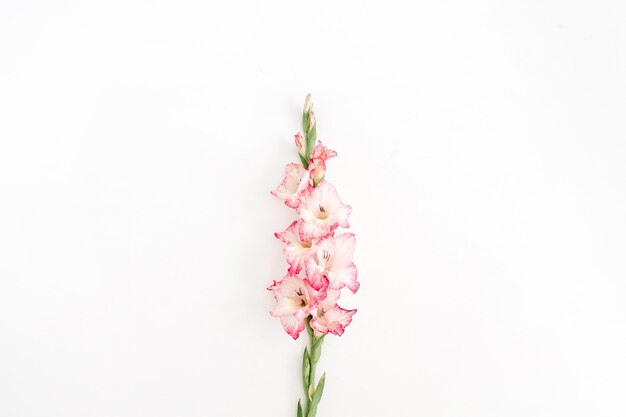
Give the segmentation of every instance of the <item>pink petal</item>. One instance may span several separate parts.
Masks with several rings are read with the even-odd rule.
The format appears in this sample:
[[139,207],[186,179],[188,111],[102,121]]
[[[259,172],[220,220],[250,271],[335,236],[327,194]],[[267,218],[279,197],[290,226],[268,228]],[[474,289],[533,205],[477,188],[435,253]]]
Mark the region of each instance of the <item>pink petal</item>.
[[300,195],[308,186],[309,176],[308,171],[304,169],[301,165],[294,163],[286,164],[285,171],[285,177],[281,183],[271,194],[284,201],[286,205],[292,208],[297,208],[300,204]]
[[326,160],[337,156],[337,152],[334,152],[336,151],[330,149],[323,145],[321,141],[318,141],[318,143],[314,149],[311,155],[312,159],[320,159],[324,161],[326,161]]
[[314,273],[308,274],[307,272],[307,280],[312,288],[318,291],[325,291],[329,286],[329,279],[322,273]]
[[356,243],[356,236],[352,233],[343,233],[338,235],[333,238],[334,247],[333,254],[333,264],[343,266],[349,265],[352,263],[353,255],[355,249]]
[[280,318],[282,326],[285,330],[294,340],[298,339],[300,333],[304,330],[305,326],[305,316],[286,316]]
[[317,248],[305,262],[307,278],[311,283],[314,288],[321,285],[322,277],[328,278],[329,283],[329,289],[338,290],[346,286],[354,293],[359,289],[360,285],[357,280],[357,269],[352,260],[356,242],[355,234],[349,233],[345,233],[334,237],[329,237],[319,241],[317,245]]
[[283,250],[287,261],[290,266],[289,271],[292,274],[296,274],[300,272],[306,260],[315,249],[315,244],[311,241],[301,241],[300,236],[299,229],[301,225],[301,221],[293,221],[286,230],[280,233],[275,233],[275,236],[287,245]]
[[351,323],[353,315],[355,314],[357,310],[347,310],[342,308],[335,304],[336,305],[325,307],[319,307],[316,313],[311,320],[311,327],[318,332],[325,334],[331,333],[340,336],[344,333],[346,327]]
[[339,289],[345,286],[349,288],[352,293],[356,293],[360,287],[360,284],[357,280],[357,276],[358,274],[356,266],[353,263],[348,266],[334,271],[331,281],[330,288],[335,289]]
[[325,181],[321,181],[317,186],[308,188],[301,196],[301,203],[297,209],[303,224],[300,229],[301,239],[306,240],[316,239],[324,237],[330,234],[337,226],[348,227],[348,217],[351,211],[351,207],[342,203],[334,186]]

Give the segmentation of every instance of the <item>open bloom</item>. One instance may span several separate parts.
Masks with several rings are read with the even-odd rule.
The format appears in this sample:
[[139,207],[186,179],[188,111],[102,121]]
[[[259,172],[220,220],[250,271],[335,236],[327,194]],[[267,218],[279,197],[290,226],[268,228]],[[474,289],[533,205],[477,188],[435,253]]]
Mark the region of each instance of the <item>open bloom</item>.
[[286,332],[296,340],[300,333],[305,327],[305,319],[316,305],[319,298],[325,297],[326,293],[320,294],[311,288],[306,281],[299,277],[294,275],[288,274],[279,282],[275,282],[267,289],[273,292],[276,301],[276,305],[269,313],[274,317],[279,317]]
[[353,233],[344,233],[334,237],[330,237],[320,241],[314,254],[306,259],[306,271],[307,277],[314,289],[322,289],[328,280],[329,289],[338,290],[346,286],[354,293],[358,290],[360,285],[357,279],[357,269],[353,261],[353,254],[355,247],[356,239]]
[[340,294],[340,290],[329,290],[325,299],[319,302],[311,320],[310,325],[316,331],[325,334],[332,333],[338,336],[342,335],[345,329],[352,321],[352,316],[356,313],[357,309],[351,310],[343,309],[336,304]]
[[324,237],[328,235],[339,226],[346,228],[349,227],[348,218],[351,212],[351,207],[342,203],[334,186],[325,181],[321,181],[316,187],[310,187],[301,195],[302,201],[297,207],[298,213],[302,221],[299,232],[303,241]]
[[287,206],[296,209],[300,203],[300,195],[305,190],[308,185],[309,179],[309,175],[307,170],[302,165],[294,163],[286,164],[285,171],[285,177],[281,183],[271,194],[278,198],[283,200]]
[[318,142],[313,151],[311,155],[312,160],[313,159],[321,159],[325,161],[330,158],[335,157],[337,156],[337,152],[328,148],[327,147],[323,145],[321,141],[318,141]]
[[323,145],[321,141],[319,141],[312,153],[308,168],[310,173],[311,185],[315,186],[324,179],[326,171],[326,161],[331,158],[337,156],[337,153]]
[[287,245],[283,250],[289,266],[289,274],[298,274],[303,267],[306,260],[315,249],[315,244],[312,240],[303,241],[300,237],[299,229],[302,222],[300,221],[295,221],[284,231],[279,233],[275,233],[275,236]]

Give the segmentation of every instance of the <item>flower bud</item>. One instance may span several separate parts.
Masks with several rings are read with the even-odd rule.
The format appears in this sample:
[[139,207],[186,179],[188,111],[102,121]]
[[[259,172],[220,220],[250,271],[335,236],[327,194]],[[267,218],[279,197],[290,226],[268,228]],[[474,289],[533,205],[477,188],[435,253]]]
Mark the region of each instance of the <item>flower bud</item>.
[[305,156],[306,150],[305,142],[303,137],[299,131],[295,136],[295,143],[299,154],[303,157]]
[[308,139],[310,132],[314,129],[315,123],[315,118],[313,110],[312,103],[311,94],[308,94],[305,100],[303,112],[303,122],[302,126],[305,135]]
[[309,113],[312,109],[312,99],[311,94],[308,94],[305,99],[304,110],[302,111],[306,114]]
[[315,115],[312,106],[312,99],[310,93],[306,97],[304,105],[302,123],[302,128],[305,140],[305,151],[304,155],[301,155],[301,160],[305,168],[307,167],[313,150],[316,144],[316,124]]
[[313,186],[317,186],[319,182],[323,180],[325,176],[326,170],[325,160],[317,158],[311,161],[308,168],[309,170],[310,180]]

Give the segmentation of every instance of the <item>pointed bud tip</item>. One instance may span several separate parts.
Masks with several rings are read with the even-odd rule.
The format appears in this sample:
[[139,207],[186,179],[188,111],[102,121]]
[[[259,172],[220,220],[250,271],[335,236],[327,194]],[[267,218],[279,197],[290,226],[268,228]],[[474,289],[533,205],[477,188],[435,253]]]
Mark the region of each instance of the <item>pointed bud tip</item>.
[[312,97],[310,93],[305,97],[304,112],[306,113],[310,112],[312,107]]

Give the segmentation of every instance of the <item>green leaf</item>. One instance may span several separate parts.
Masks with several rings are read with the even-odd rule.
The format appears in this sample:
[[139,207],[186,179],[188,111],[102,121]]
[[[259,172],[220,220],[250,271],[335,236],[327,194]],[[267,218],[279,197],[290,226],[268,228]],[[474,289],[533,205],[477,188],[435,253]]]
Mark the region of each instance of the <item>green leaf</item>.
[[302,364],[302,371],[303,385],[304,391],[308,398],[309,395],[308,390],[310,375],[311,365],[310,361],[310,357],[308,353],[308,349],[305,347]]
[[299,152],[298,155],[303,166],[306,170],[308,167],[308,160],[303,157]]
[[303,417],[302,407],[301,404],[301,400],[298,401],[297,412],[297,417]]
[[314,396],[313,397],[312,402],[316,407],[319,402],[323,393],[324,388],[325,384],[325,372],[320,379],[315,390]]

